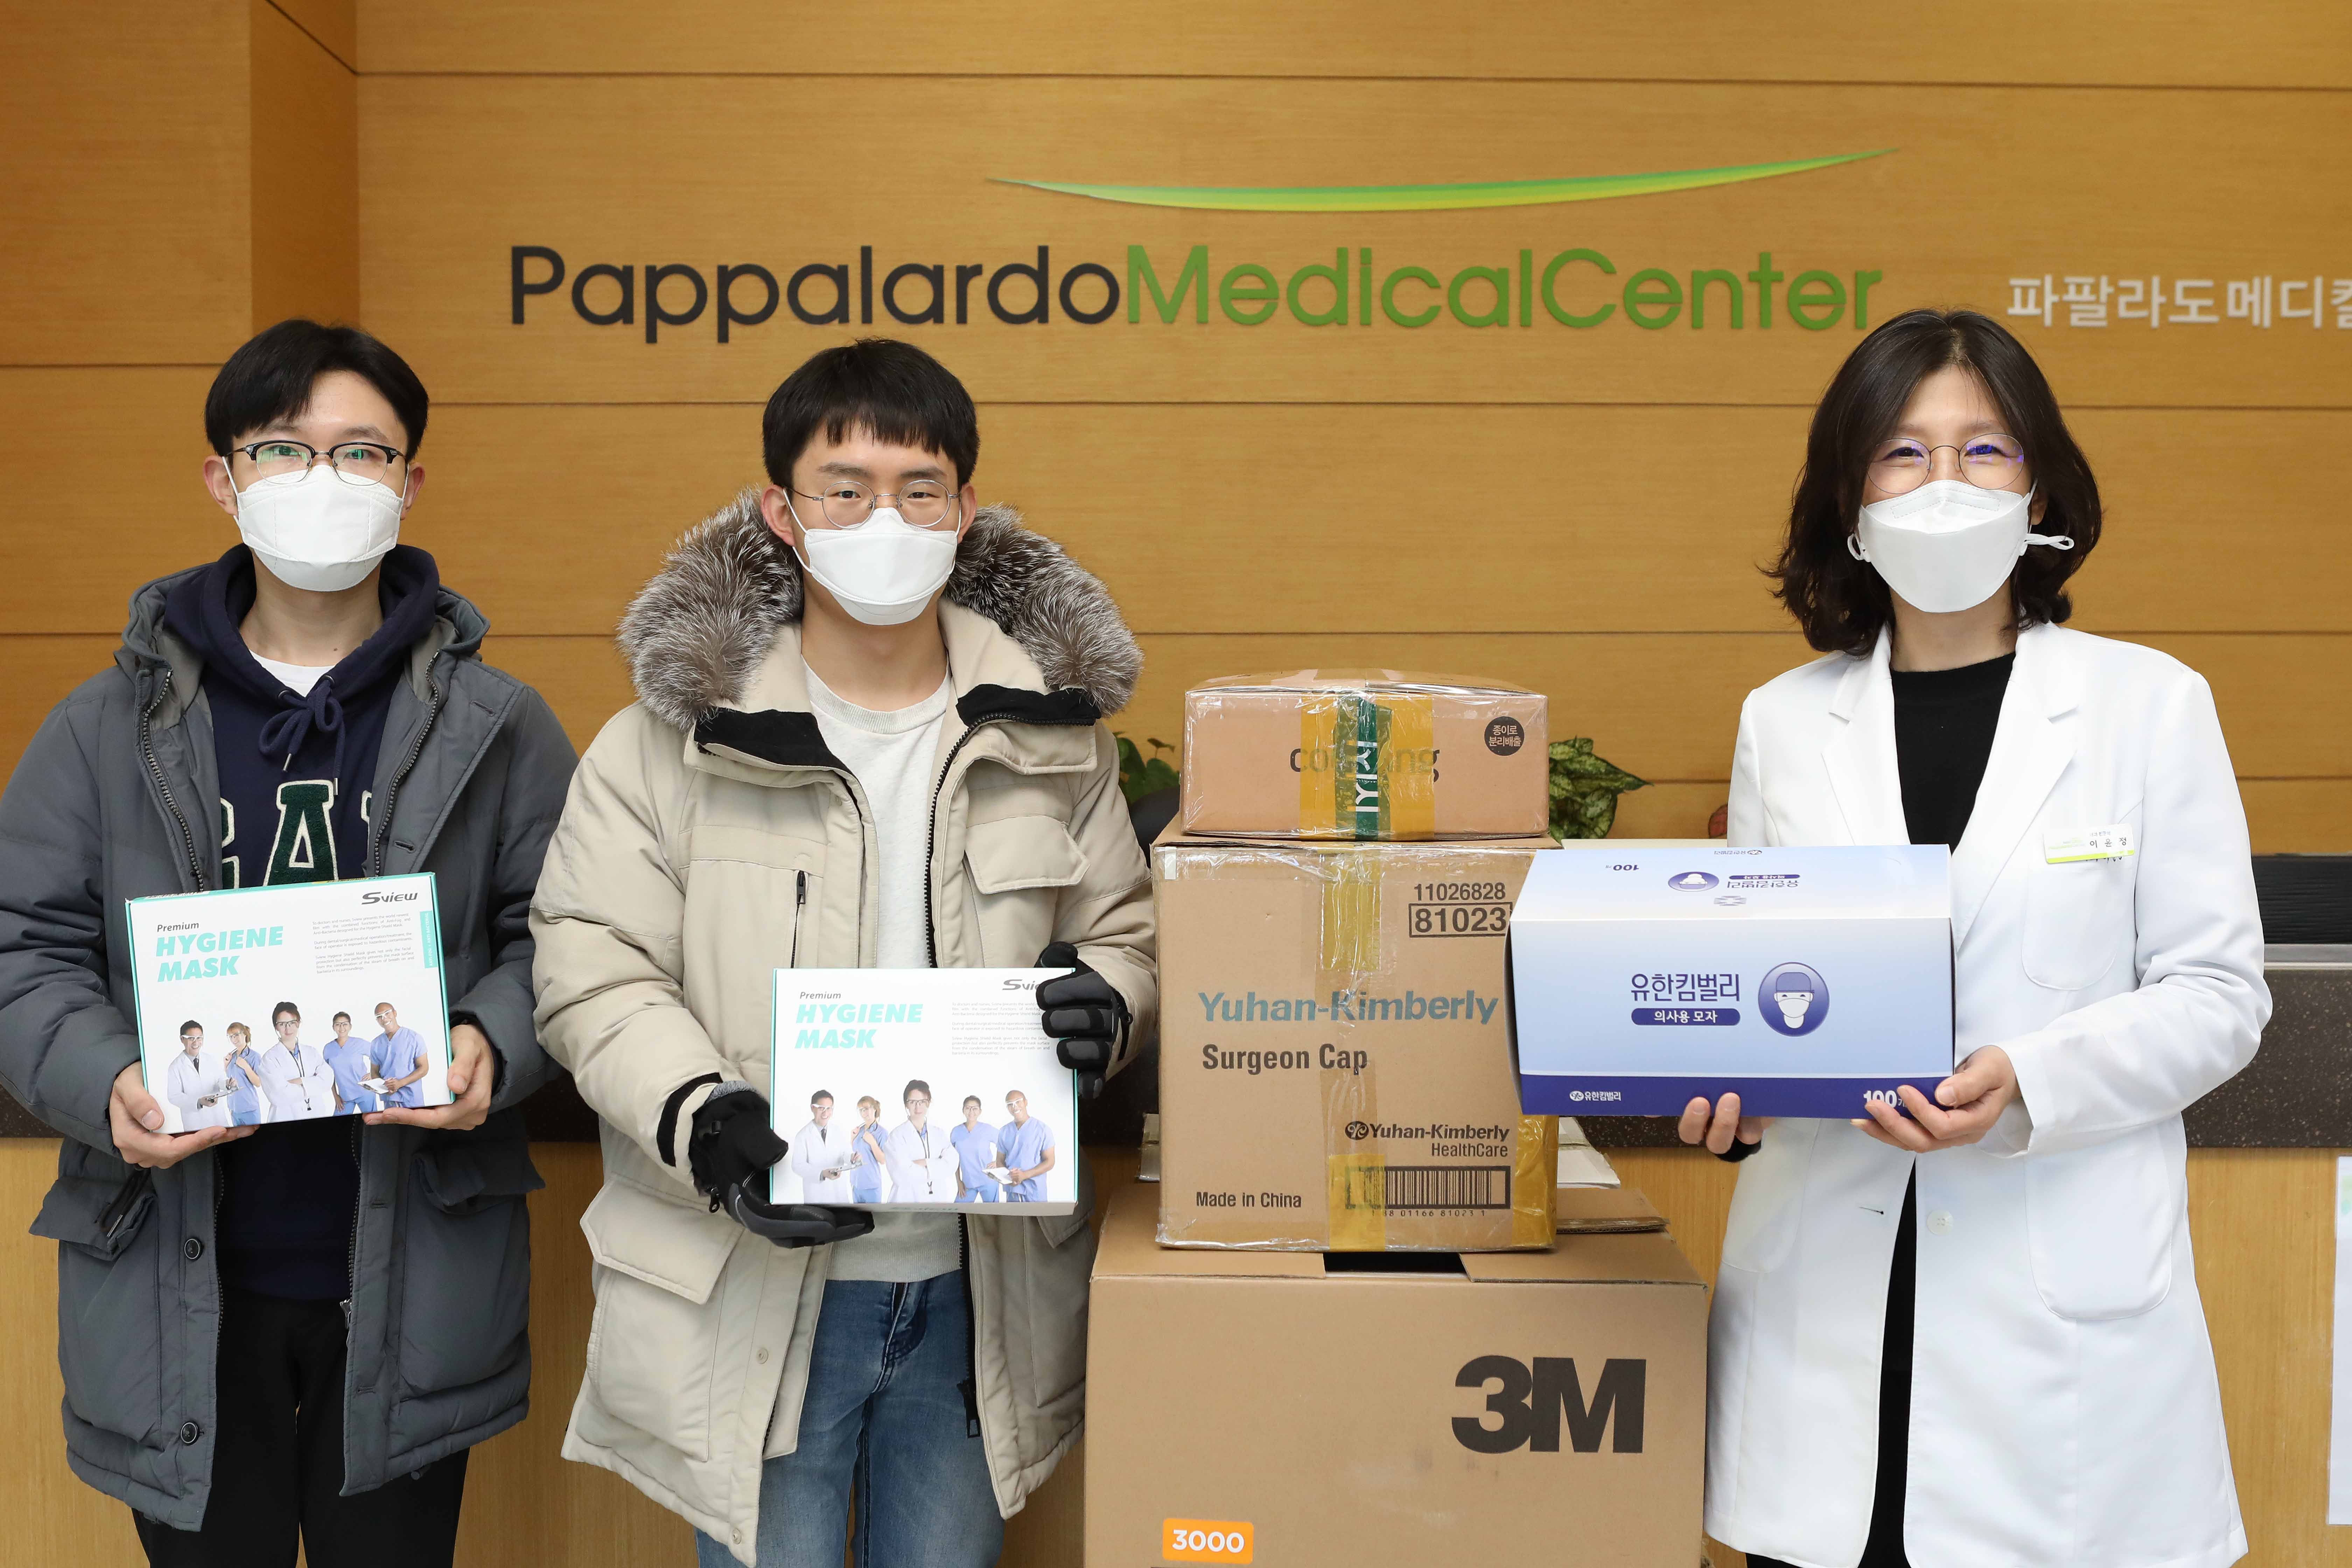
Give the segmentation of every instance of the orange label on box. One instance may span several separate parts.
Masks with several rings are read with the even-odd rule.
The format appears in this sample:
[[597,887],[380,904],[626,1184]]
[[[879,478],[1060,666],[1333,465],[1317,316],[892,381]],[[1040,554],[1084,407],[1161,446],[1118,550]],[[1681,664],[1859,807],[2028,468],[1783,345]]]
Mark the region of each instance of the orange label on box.
[[1248,1521],[1216,1521],[1171,1518],[1164,1521],[1161,1550],[1164,1562],[1248,1564],[1254,1562],[1254,1525]]

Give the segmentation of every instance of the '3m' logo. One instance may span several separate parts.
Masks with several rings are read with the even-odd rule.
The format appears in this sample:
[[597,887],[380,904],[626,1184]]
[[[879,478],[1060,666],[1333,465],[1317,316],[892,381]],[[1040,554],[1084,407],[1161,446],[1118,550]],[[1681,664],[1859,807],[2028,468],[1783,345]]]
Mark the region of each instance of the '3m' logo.
[[1488,1390],[1484,1415],[1453,1417],[1452,1426],[1458,1443],[1475,1452],[1500,1455],[1526,1446],[1538,1452],[1559,1452],[1561,1418],[1565,1415],[1573,1452],[1596,1453],[1613,1415],[1612,1452],[1637,1453],[1643,1451],[1646,1362],[1639,1359],[1609,1359],[1604,1364],[1587,1404],[1582,1394],[1575,1361],[1570,1358],[1534,1358],[1532,1365],[1507,1356],[1490,1355],[1473,1358],[1457,1373],[1456,1387]]

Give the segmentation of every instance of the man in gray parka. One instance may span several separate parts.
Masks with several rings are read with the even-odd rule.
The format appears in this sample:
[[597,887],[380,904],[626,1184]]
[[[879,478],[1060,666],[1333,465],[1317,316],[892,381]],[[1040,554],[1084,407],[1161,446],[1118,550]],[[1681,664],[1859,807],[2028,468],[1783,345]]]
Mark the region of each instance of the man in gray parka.
[[[0,1083],[63,1137],[58,1176],[31,1229],[58,1243],[63,1423],[74,1473],[131,1507],[151,1564],[292,1563],[298,1532],[312,1568],[450,1563],[468,1447],[522,1419],[529,1380],[527,1193],[539,1186],[516,1106],[553,1071],[533,1031],[528,906],[575,761],[545,701],[479,658],[486,621],[397,531],[421,488],[425,390],[396,353],[359,330],[296,321],[267,330],[229,357],[207,398],[205,483],[245,541],[216,561],[138,589],[115,664],[66,697],[34,736],[0,800]],[[165,1133],[163,1110],[142,1085],[124,904],[140,897],[418,871],[436,877],[449,1015],[448,1105]]]

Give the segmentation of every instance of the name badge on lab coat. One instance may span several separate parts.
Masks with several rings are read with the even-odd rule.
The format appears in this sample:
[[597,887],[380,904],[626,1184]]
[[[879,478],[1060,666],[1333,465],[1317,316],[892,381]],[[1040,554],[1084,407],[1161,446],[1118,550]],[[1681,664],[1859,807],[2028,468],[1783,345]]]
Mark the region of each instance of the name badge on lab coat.
[[2117,860],[2131,858],[2136,853],[2132,830],[2126,825],[2116,825],[2063,832],[2053,830],[2045,834],[2045,861],[2051,865],[2099,860]]

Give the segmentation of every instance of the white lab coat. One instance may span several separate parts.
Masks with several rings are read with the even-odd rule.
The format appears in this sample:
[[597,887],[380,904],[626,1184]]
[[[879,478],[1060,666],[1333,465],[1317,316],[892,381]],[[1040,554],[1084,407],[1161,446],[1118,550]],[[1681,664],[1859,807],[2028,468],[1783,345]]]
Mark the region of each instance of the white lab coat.
[[[801,1181],[801,1202],[812,1204],[848,1204],[854,1201],[847,1170],[854,1157],[849,1128],[835,1123],[821,1128],[813,1119],[793,1138],[789,1157],[790,1169]],[[842,1171],[829,1179],[823,1173],[838,1165]]]
[[[181,1131],[191,1131],[230,1125],[230,1113],[225,1073],[216,1068],[207,1067],[200,1057],[192,1058],[183,1050],[175,1053],[167,1069],[167,1099],[181,1111]],[[215,1097],[210,1105],[200,1103],[206,1097]]]
[[260,1055],[257,1065],[273,1122],[332,1115],[335,1110],[334,1076],[320,1046],[299,1046],[299,1060],[281,1044],[274,1044]]
[[888,1202],[953,1204],[957,1195],[957,1154],[949,1137],[952,1124],[930,1123],[919,1131],[909,1120],[892,1129],[884,1142],[891,1188]]
[[[1821,1568],[1857,1562],[1873,1507],[1880,1348],[1890,1258],[1907,1178],[1916,1164],[1919,1224],[1906,1544],[1915,1568],[2063,1564],[2074,1568],[2217,1568],[2245,1553],[2212,1357],[2189,1249],[2181,1110],[2249,1062],[2270,1011],[2244,815],[2207,682],[2168,655],[2050,626],[2023,632],[1978,803],[1952,861],[1958,1054],[2000,1043],[2013,1059],[2022,1095],[1980,1145],[1913,1158],[1838,1121],[1780,1121],[1740,1169],[1712,1318],[1706,1528],[1727,1544]],[[1905,843],[1885,637],[1869,658],[1832,656],[1784,675],[1748,696],[1738,733],[1727,828],[1731,846]],[[2126,825],[2137,849],[2128,859],[2047,864],[2044,835]]]

